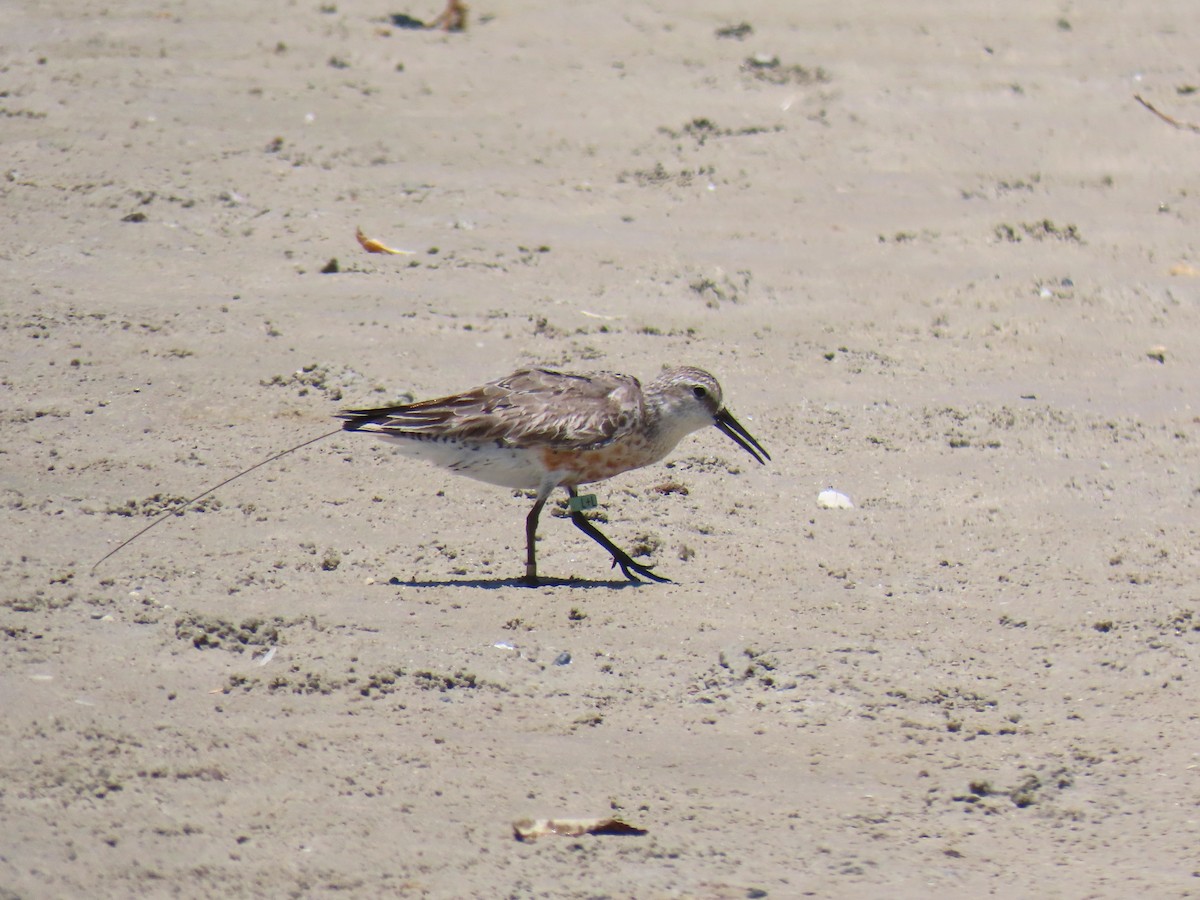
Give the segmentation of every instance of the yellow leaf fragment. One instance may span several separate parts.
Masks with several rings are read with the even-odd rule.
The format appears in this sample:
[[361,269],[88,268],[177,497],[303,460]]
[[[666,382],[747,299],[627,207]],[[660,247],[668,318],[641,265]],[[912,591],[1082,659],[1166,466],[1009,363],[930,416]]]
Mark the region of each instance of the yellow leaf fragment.
[[365,251],[372,253],[381,253],[397,255],[412,255],[414,251],[395,249],[365,235],[360,227],[356,231],[356,238]]

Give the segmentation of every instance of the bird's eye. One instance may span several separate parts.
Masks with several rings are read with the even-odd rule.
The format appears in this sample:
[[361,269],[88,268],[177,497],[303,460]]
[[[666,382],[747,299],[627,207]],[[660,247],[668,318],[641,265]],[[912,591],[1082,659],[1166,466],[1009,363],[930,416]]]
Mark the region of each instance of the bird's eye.
[[693,387],[693,392],[694,396],[698,399],[702,399],[706,397],[708,392],[705,387],[697,385]]

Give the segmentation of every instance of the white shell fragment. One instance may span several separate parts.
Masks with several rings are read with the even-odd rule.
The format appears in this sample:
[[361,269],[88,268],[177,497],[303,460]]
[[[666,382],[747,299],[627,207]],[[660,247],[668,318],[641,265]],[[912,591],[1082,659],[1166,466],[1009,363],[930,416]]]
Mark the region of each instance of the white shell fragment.
[[266,665],[275,657],[277,650],[277,646],[271,646],[267,651],[255,660],[256,664],[261,667]]
[[819,493],[817,499],[817,504],[819,508],[830,509],[854,509],[854,504],[848,496],[835,490],[831,487]]

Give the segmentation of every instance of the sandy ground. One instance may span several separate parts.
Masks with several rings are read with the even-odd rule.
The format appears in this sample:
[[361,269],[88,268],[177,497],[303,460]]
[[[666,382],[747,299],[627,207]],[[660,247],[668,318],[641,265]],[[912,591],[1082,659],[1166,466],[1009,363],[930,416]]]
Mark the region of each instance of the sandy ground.
[[[0,6],[0,365],[0,490],[0,896],[742,897],[1179,897],[1200,895],[1197,653],[1200,648],[1200,277],[1200,134],[1157,118],[1133,94],[1183,123],[1200,121],[1193,0],[1153,4],[808,2],[474,3],[467,33],[396,29],[391,13],[431,19],[437,4],[30,1]],[[92,564],[164,507],[331,426],[336,409],[456,391],[528,364],[653,376],[664,364],[700,364],[721,378],[732,410],[774,456],[761,468],[713,429],[688,438],[664,464],[598,486],[606,532],[675,583],[632,587],[616,580],[604,553],[561,518],[543,517],[539,557],[550,586],[520,588],[526,499],[407,460],[367,437],[335,436],[226,487],[199,510],[157,528],[91,573]],[[647,834],[514,841],[512,822],[525,817],[618,815]],[[357,228],[414,256],[367,255],[353,239]],[[816,494],[831,484],[855,500],[854,510],[818,510]]]

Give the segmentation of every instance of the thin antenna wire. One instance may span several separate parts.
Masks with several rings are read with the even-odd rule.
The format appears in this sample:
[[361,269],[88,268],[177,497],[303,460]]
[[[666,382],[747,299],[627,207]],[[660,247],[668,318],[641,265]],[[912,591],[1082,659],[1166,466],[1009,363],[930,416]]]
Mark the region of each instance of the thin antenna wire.
[[104,562],[168,517],[178,515],[200,500],[237,479],[285,456],[319,441],[341,432],[340,428],[310,439],[302,443],[275,454],[207,489],[179,506],[163,512],[147,525],[106,554],[91,567],[90,574],[94,575],[97,568]]

